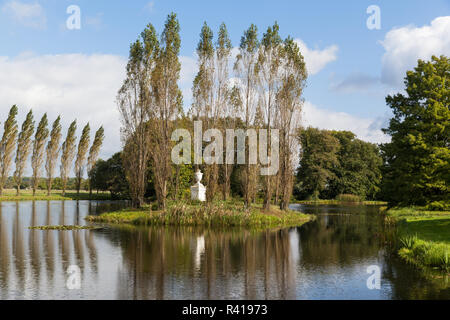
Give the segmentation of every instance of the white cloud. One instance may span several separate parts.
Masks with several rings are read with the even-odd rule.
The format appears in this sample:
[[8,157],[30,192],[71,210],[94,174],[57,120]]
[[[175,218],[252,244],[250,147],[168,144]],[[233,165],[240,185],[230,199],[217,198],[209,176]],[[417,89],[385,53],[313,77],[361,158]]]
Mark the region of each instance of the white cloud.
[[32,108],[37,122],[46,111],[51,124],[59,114],[62,119],[64,136],[71,121],[77,118],[79,136],[84,125],[89,122],[91,126],[91,136],[102,124],[105,129],[105,142],[100,156],[105,159],[121,149],[119,126],[120,128],[119,115],[115,101],[118,90],[125,76],[125,70],[126,60],[122,57],[110,55],[94,55],[72,54],[36,56],[27,53],[15,58],[0,57],[0,109],[1,120],[2,124],[11,105],[17,104],[19,108],[19,126],[24,119],[27,112]]
[[382,42],[382,44],[386,51],[383,57],[382,76],[382,81],[390,85],[401,87],[407,70],[412,70],[417,64],[417,59],[430,60],[432,55],[450,55],[450,16],[443,16],[433,20],[430,25],[426,25],[422,27],[416,27],[412,25],[394,29],[388,32]]
[[2,10],[5,14],[9,16],[18,23],[28,27],[39,28],[45,28],[47,20],[44,10],[40,4],[36,2],[32,3],[23,3],[16,0],[12,0],[4,4]]
[[295,41],[298,45],[303,56],[305,60],[307,69],[310,75],[314,75],[321,71],[328,64],[336,60],[337,58],[338,46],[335,45],[329,46],[322,50],[318,49],[310,49],[301,39],[296,39]]
[[388,115],[374,119],[364,118],[357,117],[344,112],[338,112],[319,108],[306,100],[303,110],[303,125],[306,127],[310,126],[322,129],[335,130],[342,130],[351,131],[356,134],[359,139],[374,143],[380,143],[387,142],[391,139],[380,130],[386,126],[386,121],[389,116]]

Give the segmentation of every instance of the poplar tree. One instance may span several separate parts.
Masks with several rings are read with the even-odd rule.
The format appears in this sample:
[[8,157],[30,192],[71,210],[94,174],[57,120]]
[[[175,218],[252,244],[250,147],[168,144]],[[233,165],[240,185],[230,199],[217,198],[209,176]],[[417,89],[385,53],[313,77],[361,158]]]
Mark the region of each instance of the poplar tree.
[[90,142],[90,127],[88,123],[83,129],[78,146],[77,156],[75,162],[76,185],[77,190],[77,194],[79,194],[81,187],[81,183],[84,170],[86,162],[86,157]]
[[49,134],[47,114],[44,114],[39,123],[35,134],[35,138],[33,144],[33,150],[31,163],[32,167],[32,184],[33,196],[35,195],[39,182],[40,171],[42,167],[44,159],[44,155],[45,145]]
[[[213,32],[205,22],[201,30],[200,36],[200,40],[197,47],[199,70],[194,80],[193,87],[193,97],[194,99],[192,112],[196,119],[202,121],[203,130],[217,128],[217,124],[220,110],[216,104],[214,93],[215,81],[215,60],[213,40]],[[218,167],[217,163],[206,163],[209,161],[205,158],[206,167],[205,174],[207,189],[206,197],[208,202],[212,201],[216,193],[218,181]]]
[[8,117],[4,124],[4,130],[2,138],[0,142],[0,169],[1,173],[0,178],[0,195],[2,195],[3,189],[10,172],[17,136],[18,132],[18,128],[16,118],[18,111],[17,105],[13,105],[10,110]]
[[100,127],[97,131],[95,135],[94,140],[91,147],[89,151],[89,154],[87,162],[87,168],[88,176],[89,190],[90,194],[92,194],[92,190],[91,183],[89,176],[90,176],[90,172],[94,166],[98,158],[100,151],[100,149],[103,143],[104,137],[104,131],[103,127]]
[[71,124],[68,130],[66,138],[62,146],[61,151],[62,152],[61,157],[61,162],[60,171],[63,191],[62,189],[62,194],[64,197],[66,190],[68,177],[71,165],[73,161],[75,155],[76,147],[76,135],[75,137],[77,127],[76,120],[71,123]]
[[[239,83],[240,100],[242,101],[243,115],[242,115],[246,131],[253,126],[256,114],[257,96],[257,75],[256,71],[258,56],[259,43],[256,26],[253,23],[244,33],[241,39],[239,50],[234,67]],[[244,203],[246,207],[249,207],[255,192],[256,182],[256,169],[255,165],[251,165],[248,156],[246,158],[247,163],[246,163],[243,187],[244,187]]]
[[[276,96],[279,90],[281,83],[280,71],[281,67],[282,41],[279,32],[279,27],[276,22],[272,27],[268,27],[267,31],[263,36],[261,45],[259,49],[258,62],[256,66],[256,72],[258,76],[258,81],[260,93],[259,94],[261,105],[262,117],[263,125],[267,131],[268,140],[267,151],[269,155],[271,152],[271,131],[274,126],[275,118],[277,110],[276,105]],[[268,175],[264,179],[264,209],[269,211],[273,188],[273,177]]]
[[155,101],[149,104],[148,110],[150,119],[149,124],[150,143],[151,145],[150,152],[152,163],[156,194],[158,203],[160,209],[165,209],[169,183],[172,175],[171,154],[171,136],[176,121],[182,112],[182,94],[178,84],[181,67],[179,56],[181,42],[180,35],[180,25],[175,13],[171,13],[168,17],[160,40],[160,46],[157,56],[156,65],[152,75],[152,89]]
[[124,150],[122,153],[122,159],[125,171],[126,178],[129,185],[132,206],[138,208],[144,204],[144,195],[146,190],[147,178],[147,168],[150,155],[150,139],[148,131],[149,111],[150,105],[154,103],[155,95],[152,91],[154,82],[151,77],[154,72],[159,49],[159,41],[154,27],[150,23],[144,30],[139,37],[130,47],[129,58],[126,70],[126,78],[117,95],[117,103],[120,115],[121,125],[121,138],[124,145]]
[[296,165],[297,160],[294,156],[300,148],[300,143],[298,133],[300,126],[301,114],[303,103],[303,91],[306,84],[307,72],[305,62],[298,45],[289,37],[284,41],[282,55],[282,63],[281,86],[276,96],[278,108],[276,126],[279,130],[280,134],[280,165],[278,177],[279,186],[276,187],[280,192],[281,197],[280,206],[281,210],[287,210],[291,199],[293,189],[294,179],[293,175]]
[[45,168],[47,175],[47,194],[49,195],[51,194],[52,186],[54,171],[59,152],[60,152],[60,143],[62,135],[62,128],[60,122],[60,115],[53,123],[52,128],[50,135],[50,139],[47,145],[46,154],[47,152]]
[[[219,29],[217,42],[216,43],[216,104],[222,118],[221,132],[224,137],[226,136],[226,129],[235,129],[236,123],[235,118],[237,113],[236,113],[230,100],[231,95],[231,91],[229,88],[229,61],[231,54],[232,44],[225,24],[222,23]],[[233,164],[227,164],[225,160],[222,166],[223,178],[223,199],[226,201],[230,193],[230,186],[231,174],[233,170]]]
[[25,121],[23,122],[21,131],[18,137],[15,163],[16,167],[14,174],[14,180],[16,184],[16,195],[18,196],[20,193],[20,187],[22,182],[22,178],[28,157],[30,153],[31,149],[32,136],[34,131],[34,125],[33,114],[31,110],[30,110],[26,117]]

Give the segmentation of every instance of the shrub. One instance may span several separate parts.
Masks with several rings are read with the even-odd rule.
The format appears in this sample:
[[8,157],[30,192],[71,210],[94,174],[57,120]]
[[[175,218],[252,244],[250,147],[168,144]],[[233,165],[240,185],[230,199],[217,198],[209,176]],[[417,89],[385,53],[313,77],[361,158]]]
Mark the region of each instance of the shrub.
[[361,200],[359,196],[350,194],[341,194],[336,197],[336,200],[344,202],[361,202]]

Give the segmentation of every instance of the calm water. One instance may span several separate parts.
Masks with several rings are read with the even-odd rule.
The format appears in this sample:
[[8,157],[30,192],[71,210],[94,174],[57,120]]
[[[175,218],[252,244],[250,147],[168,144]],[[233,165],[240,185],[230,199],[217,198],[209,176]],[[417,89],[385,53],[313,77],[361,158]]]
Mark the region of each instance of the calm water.
[[[85,224],[84,216],[120,207],[121,203],[77,201],[39,201],[35,202],[0,202],[0,299],[413,299],[450,299],[450,282],[448,278],[425,275],[405,265],[392,256],[387,249],[388,240],[376,207],[292,206],[305,212],[318,215],[316,220],[298,228],[260,232],[237,230],[220,231],[190,228],[154,228],[116,227],[97,230],[65,231],[67,232],[30,230],[28,226]],[[70,290],[66,288],[67,268],[72,264],[81,267],[81,290]],[[366,283],[368,278],[367,267],[377,265],[381,270],[381,290],[368,290]]]

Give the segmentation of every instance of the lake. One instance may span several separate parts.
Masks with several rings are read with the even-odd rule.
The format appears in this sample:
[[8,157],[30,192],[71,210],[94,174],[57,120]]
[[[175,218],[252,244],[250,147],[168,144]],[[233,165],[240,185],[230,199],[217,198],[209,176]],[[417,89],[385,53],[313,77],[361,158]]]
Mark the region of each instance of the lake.
[[[123,226],[107,227],[97,230],[57,231],[29,230],[29,226],[56,225],[86,225],[85,216],[118,209],[125,205],[120,202],[60,201],[0,202],[0,299],[450,299],[450,286],[448,277],[420,272],[398,260],[389,250],[391,239],[376,206],[318,206],[292,205],[292,209],[316,215],[317,219],[300,227],[259,232],[240,229],[223,230],[182,227],[145,227]],[[77,266],[81,272],[79,289],[69,289],[67,283],[70,276],[67,272],[71,266]],[[380,271],[380,289],[368,289],[369,266]]]

